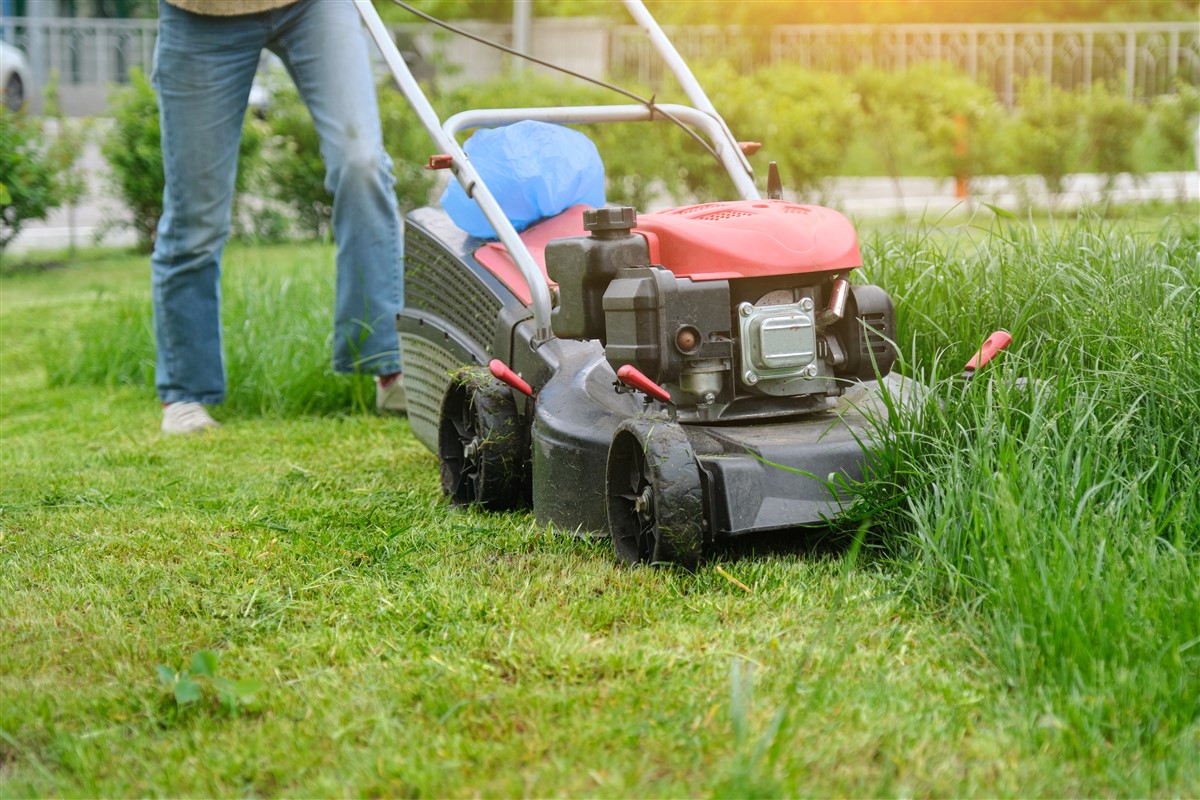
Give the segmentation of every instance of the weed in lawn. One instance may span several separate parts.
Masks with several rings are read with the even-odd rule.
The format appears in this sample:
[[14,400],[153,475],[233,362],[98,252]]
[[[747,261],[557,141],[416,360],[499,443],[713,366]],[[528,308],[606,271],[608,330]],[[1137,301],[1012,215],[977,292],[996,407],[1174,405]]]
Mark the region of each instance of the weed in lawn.
[[262,682],[255,680],[234,680],[218,674],[219,655],[209,650],[199,650],[192,656],[190,669],[177,671],[168,666],[160,664],[156,671],[160,681],[170,692],[178,709],[200,703],[207,687],[227,714],[232,715],[253,703],[257,694],[263,690]]

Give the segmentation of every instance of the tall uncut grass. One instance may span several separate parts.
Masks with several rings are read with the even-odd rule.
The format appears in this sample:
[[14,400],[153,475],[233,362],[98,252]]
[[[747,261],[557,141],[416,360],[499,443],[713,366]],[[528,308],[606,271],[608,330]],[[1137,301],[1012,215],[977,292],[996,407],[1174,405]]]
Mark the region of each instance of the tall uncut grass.
[[[931,605],[964,612],[976,619],[982,648],[1027,700],[1038,730],[1099,770],[1143,762],[1163,782],[1178,781],[1180,764],[1196,779],[1195,759],[1177,755],[1200,752],[1200,254],[1195,225],[1140,232],[1133,226],[1084,220],[1049,232],[1005,219],[970,237],[876,238],[868,243],[867,261],[874,280],[890,288],[897,300],[901,341],[910,372],[935,388],[917,413],[899,421],[882,480],[866,491],[879,509],[877,528],[917,596]],[[1016,338],[1011,350],[969,386],[957,377],[983,337],[995,328],[1007,328]]]
[[[303,414],[329,414],[367,408],[374,401],[369,380],[335,373],[332,368],[334,258],[331,247],[315,244],[255,248],[231,247],[226,252],[222,285],[223,341],[228,387],[224,408],[235,413],[292,416]],[[154,352],[152,313],[148,293],[120,298],[98,297],[91,322],[78,326],[73,335],[50,343],[44,361],[51,386],[74,384],[112,386],[125,385],[154,387]]]

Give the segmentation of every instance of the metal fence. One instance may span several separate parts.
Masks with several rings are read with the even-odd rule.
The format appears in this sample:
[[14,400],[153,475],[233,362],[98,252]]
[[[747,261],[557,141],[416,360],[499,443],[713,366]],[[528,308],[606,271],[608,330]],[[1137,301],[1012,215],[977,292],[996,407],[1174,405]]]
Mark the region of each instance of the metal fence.
[[[1170,92],[1176,77],[1194,85],[1200,84],[1200,25],[1190,23],[1059,24],[919,25],[808,25],[780,26],[764,31],[744,30],[735,26],[680,26],[667,30],[683,56],[694,65],[725,58],[744,71],[769,64],[792,63],[816,70],[846,72],[868,65],[895,71],[925,61],[945,61],[995,90],[998,96],[1010,105],[1022,80],[1036,75],[1067,89],[1102,81],[1122,87],[1129,98],[1147,98]],[[613,30],[610,65],[615,74],[632,77],[657,88],[664,68],[635,26],[624,26]]]
[[[946,61],[991,88],[1010,105],[1022,79],[1035,75],[1068,89],[1103,80],[1123,88],[1129,98],[1148,98],[1171,91],[1175,78],[1200,86],[1200,25],[1189,23],[1134,23],[1126,24],[881,25],[877,26],[800,25],[748,30],[732,26],[674,26],[667,31],[684,57],[695,66],[725,58],[745,71],[769,64],[792,63],[819,70],[848,72],[864,65],[897,70],[924,61]],[[157,20],[20,17],[0,17],[0,35],[26,51],[39,84],[56,74],[65,105],[73,95],[103,105],[107,85],[128,82],[131,68],[150,71]],[[663,64],[640,29],[634,26],[604,27],[602,20],[576,26],[542,17],[534,31],[535,52],[552,43],[552,59],[561,60],[564,53],[593,55],[586,67],[658,88],[663,78]],[[479,46],[451,38],[435,48],[438,63],[458,65],[461,77],[471,79],[476,71],[494,74],[497,65],[472,70]],[[396,26],[396,30],[412,37],[421,27]]]
[[136,67],[149,73],[158,20],[85,18],[8,17],[3,19],[2,26],[7,40],[21,48],[28,56],[36,80],[42,85],[55,73],[61,86],[89,85],[128,82],[130,69]]

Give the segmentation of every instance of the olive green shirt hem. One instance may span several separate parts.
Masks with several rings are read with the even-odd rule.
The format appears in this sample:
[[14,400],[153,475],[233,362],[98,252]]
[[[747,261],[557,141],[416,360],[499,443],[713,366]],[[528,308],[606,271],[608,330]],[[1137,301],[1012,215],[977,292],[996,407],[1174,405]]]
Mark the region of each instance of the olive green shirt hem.
[[299,0],[165,0],[171,5],[192,13],[211,16],[233,16],[259,13],[283,7],[294,3]]

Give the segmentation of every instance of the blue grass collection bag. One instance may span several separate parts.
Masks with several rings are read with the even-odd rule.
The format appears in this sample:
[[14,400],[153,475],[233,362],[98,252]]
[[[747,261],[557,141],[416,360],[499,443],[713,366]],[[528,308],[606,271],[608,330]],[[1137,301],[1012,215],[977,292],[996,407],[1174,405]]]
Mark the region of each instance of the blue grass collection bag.
[[[599,208],[604,205],[604,168],[594,143],[579,131],[558,125],[534,121],[524,121],[503,127],[477,130],[465,143],[464,151],[518,233],[540,219],[556,215],[577,203]],[[469,198],[456,180],[451,180],[441,198],[441,204],[458,227],[477,238],[498,238],[475,201]]]

